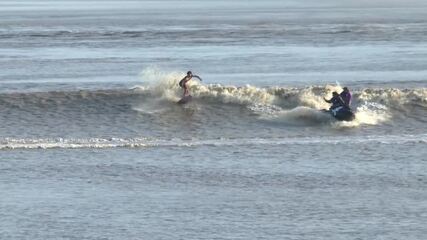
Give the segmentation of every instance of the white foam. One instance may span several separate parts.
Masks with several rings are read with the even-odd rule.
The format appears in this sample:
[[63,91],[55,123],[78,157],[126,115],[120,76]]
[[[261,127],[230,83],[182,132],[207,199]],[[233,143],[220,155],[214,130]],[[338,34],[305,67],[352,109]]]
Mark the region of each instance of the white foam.
[[[188,82],[189,89],[192,95],[199,98],[207,98],[216,99],[224,103],[235,103],[244,104],[259,103],[268,104],[273,103],[276,98],[276,96],[267,89],[259,88],[253,86],[247,85],[243,87],[228,86],[224,86],[217,84],[211,84],[205,85],[196,80]],[[150,67],[145,69],[140,73],[140,77],[143,81],[144,85],[135,87],[136,90],[149,92],[156,96],[158,96],[171,101],[177,101],[181,96],[183,91],[178,85],[179,82],[186,74],[182,71],[165,72],[155,67]]]
[[401,89],[392,88],[388,89],[365,89],[359,92],[358,96],[357,96],[359,100],[367,102],[374,102],[383,104],[387,106],[391,106],[395,108],[405,106],[403,105],[414,103],[422,106],[427,107],[427,88],[413,89]]
[[[251,110],[265,118],[277,121],[293,122],[300,120],[307,122],[314,122],[318,121],[322,123],[328,120],[320,110],[329,108],[329,104],[325,102],[323,98],[330,98],[334,91],[340,92],[343,89],[338,85],[329,85],[316,87],[312,86],[301,88],[288,88],[276,86],[264,88],[248,85],[239,87],[235,86],[225,86],[217,84],[203,84],[198,81],[189,81],[189,87],[192,95],[197,98],[214,101],[225,104],[229,103],[233,103],[246,105]],[[405,107],[406,104],[414,104],[427,107],[427,89],[402,90],[398,89],[363,89],[365,90],[353,91],[353,107],[355,111],[356,119],[351,122],[334,122],[333,125],[339,127],[354,127],[362,125],[375,125],[383,123],[392,119],[393,115],[390,108]],[[147,84],[144,86],[137,87],[137,89],[144,90],[169,101],[177,101],[180,97],[183,91],[178,86],[178,81],[185,75],[184,72],[164,72],[156,68],[147,68],[142,72],[141,76]]]
[[0,140],[0,150],[27,149],[69,149],[92,148],[100,149],[109,148],[137,148],[160,147],[187,147],[210,146],[236,146],[269,145],[300,145],[323,144],[365,144],[369,143],[388,144],[419,143],[427,143],[427,133],[415,135],[382,135],[358,136],[314,137],[278,138],[239,138],[231,139],[227,138],[209,139],[193,139],[189,140],[177,139],[161,139],[139,138],[88,138],[77,139],[54,138],[46,138],[32,139],[28,138],[22,139],[7,138]]
[[179,92],[180,88],[178,84],[181,79],[185,76],[184,72],[175,71],[167,72],[163,71],[156,67],[148,67],[143,70],[140,74],[140,78],[141,78],[145,86],[136,86],[135,89],[148,92],[152,94],[153,96],[176,102],[179,98],[182,93]]

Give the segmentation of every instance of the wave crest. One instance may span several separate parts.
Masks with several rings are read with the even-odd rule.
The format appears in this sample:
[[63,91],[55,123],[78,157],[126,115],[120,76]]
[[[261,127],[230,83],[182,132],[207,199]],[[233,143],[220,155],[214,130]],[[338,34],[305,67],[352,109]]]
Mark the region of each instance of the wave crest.
[[[353,102],[352,107],[356,114],[356,120],[349,123],[337,123],[332,117],[320,111],[330,106],[322,98],[330,98],[332,91],[341,91],[341,87],[332,85],[321,86],[291,87],[274,86],[266,87],[258,87],[249,85],[241,86],[225,86],[218,84],[205,84],[196,80],[189,83],[190,90],[195,100],[193,104],[200,108],[206,107],[215,111],[233,111],[226,114],[235,114],[234,104],[246,108],[253,113],[249,117],[255,115],[262,119],[293,124],[322,124],[331,122],[338,127],[351,127],[365,124],[370,125],[380,124],[393,119],[396,115],[403,114],[418,121],[426,121],[427,99],[427,88],[407,89],[380,89],[370,88],[353,90]],[[185,72],[164,72],[151,67],[141,73],[143,84],[130,89],[91,90],[71,91],[12,93],[6,93],[0,94],[0,102],[4,108],[13,111],[18,109],[36,111],[47,108],[53,111],[60,111],[69,108],[81,108],[104,109],[106,115],[115,110],[120,111],[131,109],[150,114],[156,114],[160,112],[174,111],[173,107],[182,95],[182,90],[177,83],[185,76]],[[230,108],[223,108],[226,104]]]
[[[199,102],[207,102],[219,104],[237,104],[244,105],[249,109],[258,114],[263,118],[275,121],[282,121],[290,123],[323,123],[332,120],[318,110],[329,109],[329,104],[323,100],[323,97],[330,98],[333,91],[341,92],[342,88],[336,85],[316,86],[310,86],[299,88],[292,88],[276,86],[268,87],[258,87],[249,85],[241,86],[225,86],[218,84],[203,84],[197,81],[190,81],[189,87],[192,95],[197,98]],[[379,124],[390,120],[397,113],[392,110],[399,110],[407,107],[407,105],[421,107],[424,112],[427,105],[427,90],[423,88],[419,89],[376,89],[368,88],[353,90],[353,108],[356,114],[356,119],[350,123],[336,123],[337,126],[351,127],[358,126],[362,124],[373,125]],[[144,71],[145,79],[149,79],[148,84],[134,88],[167,100],[177,101],[182,93],[182,89],[178,88],[178,82],[185,73],[162,74],[151,70]]]
[[[189,88],[193,96],[201,99],[213,101],[226,104],[231,103],[250,105],[253,104],[273,104],[286,109],[293,108],[300,106],[310,107],[316,109],[326,109],[330,105],[323,100],[324,97],[330,98],[333,91],[342,92],[342,87],[337,85],[315,86],[299,87],[301,88],[276,86],[266,87],[259,87],[250,85],[238,86],[226,86],[218,84],[204,84],[196,80],[189,82]],[[375,103],[385,105],[386,107],[397,108],[403,107],[408,104],[423,107],[427,107],[427,88],[409,89],[402,89],[392,88],[386,89],[376,88],[367,88],[365,89],[352,89],[354,107],[358,107],[366,103]],[[134,90],[141,91],[156,97],[160,97],[174,101],[180,98],[183,90],[178,86],[178,82],[185,76],[185,72],[173,72],[165,73],[154,68],[148,68],[141,73],[141,77],[144,81],[144,85],[135,87]]]

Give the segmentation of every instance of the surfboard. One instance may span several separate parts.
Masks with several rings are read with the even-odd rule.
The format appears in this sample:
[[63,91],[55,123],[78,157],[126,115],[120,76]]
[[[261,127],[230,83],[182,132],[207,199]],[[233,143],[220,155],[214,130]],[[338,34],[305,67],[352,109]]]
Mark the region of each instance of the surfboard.
[[185,104],[191,101],[192,100],[192,96],[190,95],[186,96],[185,96],[178,101],[177,103],[180,104]]

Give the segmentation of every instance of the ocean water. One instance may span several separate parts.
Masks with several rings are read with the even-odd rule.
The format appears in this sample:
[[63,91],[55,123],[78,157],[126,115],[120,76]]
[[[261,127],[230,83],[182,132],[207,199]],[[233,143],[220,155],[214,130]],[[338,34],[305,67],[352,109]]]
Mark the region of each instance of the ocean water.
[[[422,1],[258,1],[130,1],[25,0],[0,2],[0,221],[0,239],[424,239],[427,234],[427,67],[427,4]],[[357,113],[353,122],[340,122],[320,110],[330,107],[322,100],[347,85],[353,93],[352,109]],[[201,77],[203,81],[192,80],[189,87],[194,100],[186,105],[175,104],[183,94],[177,83],[189,69]]]

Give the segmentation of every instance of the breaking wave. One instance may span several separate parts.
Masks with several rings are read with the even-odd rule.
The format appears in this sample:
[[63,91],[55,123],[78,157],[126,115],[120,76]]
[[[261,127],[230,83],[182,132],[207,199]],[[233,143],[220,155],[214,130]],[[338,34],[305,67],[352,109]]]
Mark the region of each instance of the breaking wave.
[[[337,127],[353,127],[363,125],[375,125],[390,121],[396,116],[406,114],[407,118],[415,118],[422,121],[426,121],[427,101],[427,88],[411,89],[381,88],[352,89],[353,97],[353,107],[357,118],[351,122],[338,122],[320,110],[329,108],[329,104],[324,101],[323,97],[330,98],[332,91],[341,91],[341,87],[332,85],[299,87],[284,87],[280,86],[262,87],[248,85],[242,86],[226,86],[218,84],[207,84],[196,81],[190,81],[189,87],[194,99],[190,105],[200,108],[208,107],[219,114],[230,115],[235,113],[236,107],[248,109],[255,116],[263,120],[289,124],[331,124]],[[143,84],[127,89],[89,90],[73,91],[10,93],[0,94],[0,103],[3,108],[9,111],[31,109],[45,109],[63,111],[68,108],[77,109],[102,109],[107,115],[109,111],[121,111],[125,108],[147,114],[156,114],[169,110],[181,98],[182,90],[177,84],[185,73],[181,72],[164,72],[151,68],[141,72]],[[412,114],[407,113],[409,108]]]
[[[311,86],[300,88],[274,86],[262,88],[250,85],[242,86],[225,86],[217,84],[203,84],[197,81],[191,81],[189,87],[192,95],[202,102],[213,102],[219,104],[233,104],[244,105],[265,119],[276,121],[295,122],[330,122],[331,117],[319,111],[330,106],[322,99],[331,97],[333,91],[341,91],[342,87],[333,85],[321,86]],[[427,88],[411,89],[399,89],[395,88],[381,89],[368,88],[366,89],[353,90],[353,108],[356,114],[356,119],[351,122],[334,123],[338,126],[357,126],[362,124],[375,125],[390,120],[396,112],[410,108],[417,107],[425,112],[427,108]],[[141,78],[145,80],[146,85],[133,87],[133,90],[141,93],[148,94],[164,100],[173,102],[179,100],[182,91],[178,86],[178,82],[185,73],[179,72],[164,73],[155,69],[147,69],[141,73]]]

